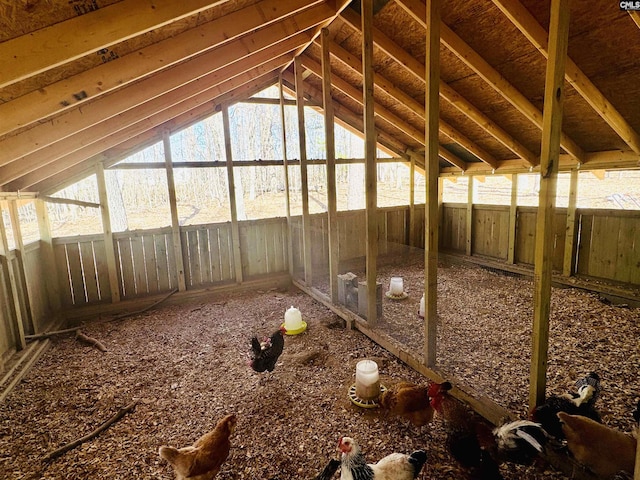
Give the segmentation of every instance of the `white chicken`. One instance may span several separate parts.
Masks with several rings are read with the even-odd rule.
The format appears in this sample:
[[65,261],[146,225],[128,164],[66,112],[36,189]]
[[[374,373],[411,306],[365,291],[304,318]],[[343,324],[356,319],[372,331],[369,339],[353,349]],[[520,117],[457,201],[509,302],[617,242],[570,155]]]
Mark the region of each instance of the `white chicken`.
[[341,453],[341,480],[412,480],[417,478],[423,466],[426,462],[427,456],[425,450],[418,450],[409,455],[400,453],[393,453],[383,458],[374,464],[367,464],[358,444],[352,437],[342,437],[339,442],[338,449]]

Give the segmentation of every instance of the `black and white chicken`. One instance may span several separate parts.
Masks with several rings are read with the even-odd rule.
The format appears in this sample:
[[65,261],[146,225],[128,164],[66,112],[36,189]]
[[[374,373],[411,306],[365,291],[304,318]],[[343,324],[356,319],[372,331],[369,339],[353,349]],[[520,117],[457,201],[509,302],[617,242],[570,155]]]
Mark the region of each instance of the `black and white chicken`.
[[540,424],[527,420],[517,420],[502,425],[493,430],[496,445],[494,454],[499,461],[504,461],[524,465],[531,465],[543,450],[549,439],[548,433],[544,430]]
[[250,365],[253,370],[260,373],[265,371],[272,372],[274,369],[278,360],[284,349],[284,338],[283,334],[287,332],[284,327],[281,327],[273,333],[270,338],[261,343],[255,335],[251,338],[252,356],[250,361]]
[[578,380],[575,385],[578,393],[569,393],[561,395],[550,395],[543,404],[536,407],[531,411],[530,419],[535,422],[541,424],[542,428],[549,434],[559,440],[565,439],[561,424],[557,416],[557,412],[564,412],[573,415],[581,415],[601,423],[601,418],[599,413],[595,407],[595,402],[600,392],[600,379],[597,373],[591,372],[586,376]]
[[400,453],[393,453],[384,457],[374,464],[367,463],[356,441],[350,437],[342,437],[339,442],[338,449],[341,453],[341,480],[413,480],[417,478],[427,459],[426,451],[418,450],[409,455]]

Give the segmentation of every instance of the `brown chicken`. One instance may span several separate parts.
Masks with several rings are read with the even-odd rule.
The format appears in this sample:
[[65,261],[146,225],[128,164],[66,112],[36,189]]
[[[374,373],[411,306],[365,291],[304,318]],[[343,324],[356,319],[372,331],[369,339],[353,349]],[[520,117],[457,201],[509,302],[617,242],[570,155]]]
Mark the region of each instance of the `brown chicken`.
[[235,414],[230,414],[219,420],[213,431],[206,434],[196,441],[193,445],[179,449],[163,445],[159,449],[159,455],[171,464],[176,474],[176,480],[211,480],[218,474],[230,451],[230,442],[229,438],[236,426],[237,420]]
[[590,469],[600,477],[609,479],[620,471],[633,472],[635,463],[636,447],[637,442],[632,436],[608,427],[589,418],[578,415],[571,415],[560,411],[558,414],[566,440],[568,449],[576,460]]
[[382,411],[388,414],[400,416],[407,419],[417,427],[421,427],[431,422],[434,415],[434,410],[430,403],[428,392],[428,386],[423,386],[408,382],[400,382],[382,393],[379,400],[379,404]]

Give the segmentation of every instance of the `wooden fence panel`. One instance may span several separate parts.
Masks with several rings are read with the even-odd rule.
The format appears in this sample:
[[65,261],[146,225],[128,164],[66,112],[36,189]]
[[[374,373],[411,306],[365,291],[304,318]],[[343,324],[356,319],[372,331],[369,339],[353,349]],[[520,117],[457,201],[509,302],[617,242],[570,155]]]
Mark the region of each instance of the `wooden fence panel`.
[[233,248],[232,231],[230,222],[217,227],[215,238],[217,238],[218,248],[218,255],[220,267],[220,281],[228,281],[235,280],[235,261],[241,262],[241,259],[235,259]]
[[26,277],[30,280],[27,285],[30,302],[34,333],[40,332],[49,325],[51,318],[52,311],[45,283],[47,276],[52,274],[43,270],[44,264],[42,260],[42,252],[39,241],[25,246],[23,254],[23,259]]
[[472,253],[502,259],[507,259],[509,232],[509,207],[498,206],[474,205],[473,210],[472,235]]
[[116,246],[116,263],[118,272],[118,276],[120,280],[121,296],[122,299],[136,297],[135,277],[135,273],[131,248],[130,237],[119,237],[116,239],[114,235],[114,242]]
[[82,262],[82,269],[84,273],[84,277],[86,297],[86,302],[89,303],[100,301],[100,295],[97,274],[95,266],[94,257],[93,246],[92,242],[79,242],[80,255]]
[[623,283],[640,284],[640,246],[637,239],[640,232],[640,214],[636,211],[610,210],[579,210],[578,215],[580,223],[578,252],[577,273],[593,277],[601,278]]
[[[465,204],[452,204],[443,206],[439,237],[440,241],[440,247],[444,250],[459,252],[465,252],[466,248],[467,226],[466,222],[467,208]],[[424,242],[424,211],[422,211],[422,222],[419,229],[422,233],[421,237]],[[424,247],[424,243],[422,243],[422,247]]]
[[[518,207],[517,212],[515,249],[514,258],[516,263],[530,265],[534,265],[535,257],[535,244],[537,224],[537,207]],[[554,217],[553,232],[552,270],[556,271],[562,271],[563,267],[566,231],[566,209],[556,209],[556,213]]]
[[147,288],[147,292],[151,294],[157,293],[161,291],[159,285],[157,265],[157,254],[155,248],[155,235],[142,235],[142,245],[144,253],[144,263],[146,274]]
[[366,246],[365,242],[366,234],[366,218],[364,209],[357,211],[338,212],[338,252],[340,262],[345,262],[350,260],[364,257],[366,254]]
[[[174,268],[170,266],[169,253],[173,251],[172,235],[161,235],[163,234],[153,236],[156,265],[158,278],[158,290],[162,292],[170,290],[176,283],[172,281],[173,276],[176,275],[175,268],[175,260],[173,264]],[[171,248],[167,244],[170,239],[171,243]]]
[[71,279],[71,283],[73,299],[73,303],[77,305],[86,303],[84,282],[79,244],[77,243],[71,243],[66,245],[67,253],[67,258],[69,273]]
[[60,287],[61,303],[62,307],[69,307],[73,305],[73,298],[71,293],[72,289],[68,271],[66,252],[66,244],[59,244],[54,241],[53,246],[56,269],[58,277],[58,282]]

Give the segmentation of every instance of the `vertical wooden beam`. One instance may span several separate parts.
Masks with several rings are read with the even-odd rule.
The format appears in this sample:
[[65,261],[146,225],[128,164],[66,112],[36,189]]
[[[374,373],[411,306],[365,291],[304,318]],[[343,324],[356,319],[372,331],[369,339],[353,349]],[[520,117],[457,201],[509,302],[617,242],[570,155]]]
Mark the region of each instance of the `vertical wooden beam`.
[[337,207],[335,141],[335,127],[333,103],[331,87],[331,72],[329,47],[330,41],[328,28],[323,28],[321,32],[321,40],[322,54],[321,61],[322,73],[324,121],[325,131],[327,187],[329,242],[329,277],[330,295],[332,303],[338,304],[338,286],[337,279],[339,264]]
[[112,229],[111,226],[107,190],[105,177],[104,166],[102,162],[96,163],[96,177],[100,204],[100,208],[103,227],[103,232],[105,251],[111,295],[111,301],[114,303],[121,301],[120,288],[116,265],[115,252]]
[[517,199],[518,191],[517,186],[518,182],[518,178],[517,174],[511,174],[511,195],[509,215],[509,239],[508,248],[507,263],[512,264],[515,262],[515,250],[517,227]]
[[12,311],[15,315],[16,337],[16,345],[17,349],[21,350],[26,348],[26,344],[23,321],[23,314],[20,301],[17,282],[11,262],[9,258],[9,246],[4,223],[2,216],[2,209],[0,204],[0,254],[5,256],[7,267],[7,286],[10,290],[10,294],[12,298]]
[[410,203],[409,208],[410,206],[409,214],[410,212],[409,237],[409,246],[415,246],[415,232],[416,228],[415,211],[415,155],[410,155],[410,180],[409,184],[410,188]]
[[469,175],[468,180],[468,190],[466,224],[466,255],[471,257],[472,253],[472,239],[473,217],[473,199],[474,177]]
[[306,138],[304,111],[304,89],[303,68],[300,57],[296,57],[294,61],[297,114],[298,118],[298,127],[301,175],[302,215],[303,239],[304,267],[304,280],[307,287],[312,286],[313,279],[311,245],[311,232],[309,212],[308,177],[307,169]]
[[424,323],[425,333],[424,356],[426,367],[434,367],[436,363],[437,307],[438,230],[438,211],[439,143],[438,139],[439,123],[440,46],[440,0],[426,0],[426,20],[427,30],[426,34],[425,117],[425,166],[426,188],[425,225],[425,311]]
[[530,382],[529,406],[532,408],[544,402],[545,398],[548,345],[551,284],[553,228],[562,120],[563,103],[565,96],[564,79],[568,40],[569,18],[569,0],[552,0],[549,36],[549,55],[547,65],[545,84],[543,126],[541,150],[539,206],[537,216],[534,275],[534,314]]
[[170,142],[170,135],[169,131],[163,131],[163,147],[165,159],[165,165],[167,180],[168,192],[170,207],[172,235],[178,282],[178,291],[186,291],[186,283],[184,267],[184,261],[181,238],[179,220],[177,209],[177,203],[172,158],[172,152]]
[[234,176],[232,149],[228,109],[226,105],[222,108],[224,140],[225,144],[226,166],[227,170],[230,207],[232,230],[232,237],[235,273],[236,283],[243,283],[242,262],[239,229],[237,211],[237,201]]
[[565,245],[563,263],[563,275],[567,277],[571,276],[574,272],[575,259],[577,248],[577,234],[576,211],[577,201],[578,179],[578,170],[574,168],[570,174],[570,182],[569,197],[566,221],[566,226]]
[[364,110],[363,114],[365,141],[364,149],[365,159],[366,216],[366,241],[367,245],[366,258],[367,308],[367,320],[369,325],[373,327],[377,324],[377,268],[378,244],[377,232],[378,228],[377,221],[377,167],[376,163],[377,157],[376,136],[374,116],[374,96],[373,45],[373,0],[362,0],[361,10],[362,14],[362,61]]
[[33,317],[33,308],[32,301],[28,286],[29,280],[24,263],[24,245],[18,211],[17,200],[9,200],[9,210],[12,227],[13,235],[16,247],[15,253],[17,262],[18,272],[17,278],[22,292],[22,300],[24,316],[23,320],[27,323],[25,326],[35,333],[35,325]]
[[279,90],[280,112],[282,128],[282,137],[283,159],[284,175],[285,199],[287,226],[288,269],[290,276],[293,276],[294,271],[293,252],[293,243],[291,225],[290,185],[289,180],[289,170],[287,148],[286,119],[285,112],[284,91],[283,76],[281,72],[279,75]]
[[44,271],[47,279],[46,285],[48,301],[53,313],[57,315],[61,311],[60,288],[58,280],[58,275],[54,259],[54,254],[49,217],[44,199],[36,199],[35,206],[40,238],[40,245],[43,255],[42,255]]

